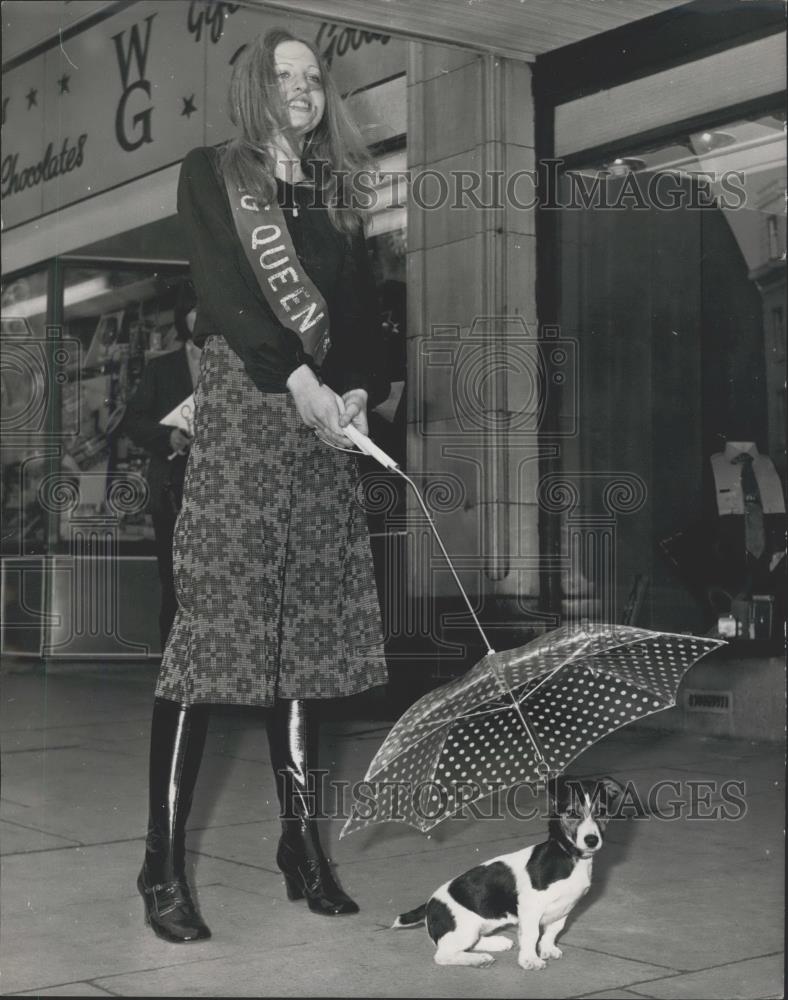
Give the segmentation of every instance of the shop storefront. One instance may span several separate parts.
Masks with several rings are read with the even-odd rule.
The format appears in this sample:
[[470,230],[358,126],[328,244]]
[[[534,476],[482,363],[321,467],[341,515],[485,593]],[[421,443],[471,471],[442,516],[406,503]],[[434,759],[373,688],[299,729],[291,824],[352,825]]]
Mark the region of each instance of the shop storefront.
[[[231,131],[222,105],[230,63],[249,35],[281,22],[320,43],[388,178],[369,232],[396,375],[407,360],[406,391],[393,423],[380,418],[374,434],[416,474],[467,589],[499,648],[516,645],[540,627],[598,617],[679,631],[708,629],[718,590],[738,585],[692,569],[715,543],[697,529],[721,515],[712,458],[732,442],[751,442],[785,479],[785,289],[784,4],[764,2],[709,13],[708,5],[630,1],[627,14],[591,0],[577,0],[580,20],[561,5],[500,3],[491,19],[480,5],[438,3],[394,13],[387,2],[149,3],[99,5],[94,21],[59,44],[17,55],[6,68],[4,120],[11,131],[3,161],[4,267],[3,304],[4,377],[9,383],[3,463],[8,528],[4,537],[4,649],[61,655],[155,655],[156,576],[147,517],[133,492],[145,456],[111,432],[142,363],[170,343],[175,286],[187,269],[173,209],[178,162],[192,145],[220,143]],[[383,479],[370,498],[392,662],[414,663],[433,679],[460,670],[479,653],[477,637],[418,508]],[[778,549],[768,541],[768,573],[757,584],[772,601],[771,641],[778,637]],[[113,593],[101,621],[79,622],[81,593]],[[780,501],[763,480],[762,509],[779,526]],[[408,190],[391,182],[407,170]]]
[[[357,31],[339,24],[231,4],[141,2],[94,4],[91,18],[67,32],[64,46],[51,39],[15,57],[4,68],[2,191],[4,246],[2,297],[3,379],[3,651],[40,656],[141,657],[158,655],[157,612],[159,585],[144,475],[148,454],[122,431],[125,408],[148,361],[178,347],[173,315],[178,287],[190,274],[174,208],[179,161],[191,147],[222,142],[234,131],[224,107],[231,63],[249,38],[284,22],[292,32],[315,40],[330,59],[335,80],[347,98],[384,175],[404,169],[406,152],[405,43],[385,33]],[[392,378],[403,383],[406,210],[393,183],[382,186],[367,233],[390,346]],[[404,401],[396,392],[376,418],[389,447],[404,456]]]

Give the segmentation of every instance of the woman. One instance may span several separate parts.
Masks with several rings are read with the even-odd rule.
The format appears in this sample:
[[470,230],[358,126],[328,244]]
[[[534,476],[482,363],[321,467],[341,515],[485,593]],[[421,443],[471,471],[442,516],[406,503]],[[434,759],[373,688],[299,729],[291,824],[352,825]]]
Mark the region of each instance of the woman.
[[186,234],[199,305],[195,341],[204,345],[196,401],[195,428],[174,542],[175,579],[179,606],[162,662],[153,713],[150,767],[150,817],[145,859],[138,881],[149,922],[159,936],[177,943],[211,936],[191,897],[184,870],[185,827],[204,744],[209,703],[268,706],[268,737],[281,807],[282,834],[276,856],[290,899],[306,898],[311,910],[331,916],[359,911],[335,881],[322,849],[312,808],[317,730],[314,712],[320,699],[352,694],[387,681],[368,534],[363,512],[354,499],[357,468],[344,427],[366,430],[366,408],[386,399],[389,384],[377,374],[379,332],[371,274],[356,213],[347,205],[348,179],[369,162],[363,142],[347,117],[317,49],[283,31],[273,31],[249,46],[235,63],[230,91],[231,116],[240,134],[220,152],[196,148],[183,161],[178,190],[178,214]]

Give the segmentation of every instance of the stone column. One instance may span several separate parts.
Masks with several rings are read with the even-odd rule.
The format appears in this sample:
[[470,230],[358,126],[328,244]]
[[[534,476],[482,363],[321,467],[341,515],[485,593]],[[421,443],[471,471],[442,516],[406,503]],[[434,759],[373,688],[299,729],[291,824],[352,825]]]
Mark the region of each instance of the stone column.
[[[450,477],[463,483],[463,501],[435,518],[473,604],[489,623],[506,623],[507,642],[527,627],[538,596],[537,469],[540,384],[543,373],[536,337],[533,115],[530,68],[526,63],[447,47],[412,42],[409,49],[408,108],[410,191],[408,206],[408,466],[428,488]],[[452,635],[466,640],[470,655],[482,641],[462,607],[452,575],[439,569],[440,555],[436,545],[426,574],[422,565],[408,567],[409,599],[435,601],[440,609],[459,613]],[[418,518],[417,503],[411,496],[409,512]]]

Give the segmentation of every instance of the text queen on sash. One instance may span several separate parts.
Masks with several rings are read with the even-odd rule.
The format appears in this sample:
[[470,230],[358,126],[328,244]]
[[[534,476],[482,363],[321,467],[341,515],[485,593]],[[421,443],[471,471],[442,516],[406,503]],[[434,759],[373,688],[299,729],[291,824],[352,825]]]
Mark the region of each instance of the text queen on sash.
[[[293,261],[289,255],[283,242],[275,243],[283,238],[282,228],[273,222],[255,226],[251,232],[251,249],[256,252],[262,247],[266,247],[259,256],[260,267],[267,271],[277,270],[265,276],[270,288],[276,294],[281,308],[294,320],[299,321],[300,332],[305,332],[321,320],[324,314],[311,296],[308,289],[302,282],[293,266]],[[241,207],[255,213],[261,211],[254,199],[248,193],[240,196]],[[307,304],[296,313],[291,312],[292,307],[303,302]]]

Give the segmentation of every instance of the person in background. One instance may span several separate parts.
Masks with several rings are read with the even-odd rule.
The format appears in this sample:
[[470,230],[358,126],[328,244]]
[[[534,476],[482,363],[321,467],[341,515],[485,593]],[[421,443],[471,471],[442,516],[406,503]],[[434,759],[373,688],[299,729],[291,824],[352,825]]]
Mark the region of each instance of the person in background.
[[160,424],[160,420],[191,395],[198,380],[201,349],[195,345],[192,338],[196,317],[196,295],[190,282],[184,282],[179,286],[174,313],[174,323],[179,343],[176,349],[149,361],[129,401],[119,431],[128,435],[137,446],[145,449],[150,455],[146,476],[149,492],[148,509],[152,516],[161,592],[159,627],[162,652],[165,646],[177,609],[173,572],[173,537],[176,520],[182,503],[184,477],[191,437],[178,427]]
[[[384,352],[391,389],[388,398],[369,414],[370,435],[381,448],[395,459],[403,469],[406,463],[405,445],[406,435],[405,431],[406,411],[405,401],[406,361],[406,286],[404,280],[386,279],[378,288],[378,294],[382,324]],[[366,462],[363,467],[379,472],[379,466]],[[398,480],[395,474],[391,482]]]

